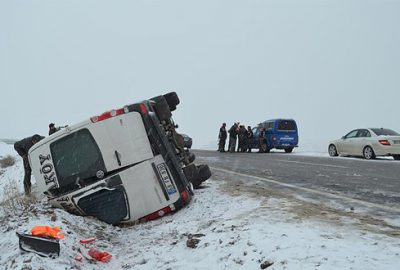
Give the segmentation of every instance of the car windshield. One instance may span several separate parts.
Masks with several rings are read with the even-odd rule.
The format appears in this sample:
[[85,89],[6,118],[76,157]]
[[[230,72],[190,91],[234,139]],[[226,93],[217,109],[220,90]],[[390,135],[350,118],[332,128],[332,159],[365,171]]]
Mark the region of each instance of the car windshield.
[[400,134],[390,129],[378,128],[380,129],[370,129],[378,136],[399,136]]
[[53,160],[58,180],[60,186],[65,186],[75,184],[78,180],[82,179],[82,180],[98,176],[97,174],[102,172],[104,177],[105,167],[103,159],[95,140],[87,129],[82,129],[58,140],[50,145]]
[[296,125],[294,121],[292,120],[281,120],[280,122],[279,120],[278,126],[278,130],[296,130]]

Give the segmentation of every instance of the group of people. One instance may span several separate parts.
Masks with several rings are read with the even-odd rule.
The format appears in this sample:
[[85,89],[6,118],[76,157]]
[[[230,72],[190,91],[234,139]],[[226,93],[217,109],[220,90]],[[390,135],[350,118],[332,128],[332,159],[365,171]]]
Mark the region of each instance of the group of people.
[[[45,138],[46,137],[36,134],[34,136],[28,137],[16,142],[14,145],[14,148],[18,154],[22,157],[23,161],[24,171],[24,182],[23,180],[25,195],[30,195],[31,193],[31,175],[32,171],[29,163],[28,156],[29,149],[35,144],[41,140]],[[56,127],[54,123],[50,123],[49,126],[49,130],[48,134],[50,135],[60,130],[61,127]]]
[[[228,138],[228,134],[229,132],[228,152],[251,152],[253,147],[254,134],[250,125],[246,129],[244,125],[240,125],[240,122],[235,122],[227,132],[226,127],[226,123],[223,123],[219,131],[219,135],[218,152],[225,152],[226,139]],[[260,131],[257,148],[259,149],[259,152],[266,152],[265,133],[265,129],[261,127]],[[235,148],[237,144],[237,149]]]

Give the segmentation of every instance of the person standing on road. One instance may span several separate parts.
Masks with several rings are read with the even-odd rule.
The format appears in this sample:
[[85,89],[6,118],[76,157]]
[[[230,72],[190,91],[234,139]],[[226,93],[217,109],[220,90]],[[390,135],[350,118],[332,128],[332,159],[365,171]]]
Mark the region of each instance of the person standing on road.
[[218,149],[219,152],[225,152],[225,146],[227,137],[226,124],[227,123],[223,123],[219,131],[219,137],[218,135],[219,140]]
[[240,125],[238,137],[239,137],[238,150],[238,151],[245,152],[247,149],[247,131],[244,125]]
[[252,130],[250,125],[249,127],[248,125],[247,132],[247,150],[250,154],[251,153],[253,140],[254,135]]
[[19,141],[14,144],[14,148],[17,152],[22,158],[23,159],[24,171],[24,187],[25,195],[30,195],[31,191],[31,169],[28,158],[28,152],[31,147],[38,142],[44,138],[44,137],[37,134],[36,134],[31,137],[25,138]]
[[266,147],[265,136],[265,128],[263,127],[261,127],[259,135],[259,153],[265,153],[266,151],[266,149],[267,145]]
[[238,132],[238,123],[234,123],[231,128],[230,128],[228,132],[229,132],[229,144],[228,149],[231,153],[235,152],[237,138]]

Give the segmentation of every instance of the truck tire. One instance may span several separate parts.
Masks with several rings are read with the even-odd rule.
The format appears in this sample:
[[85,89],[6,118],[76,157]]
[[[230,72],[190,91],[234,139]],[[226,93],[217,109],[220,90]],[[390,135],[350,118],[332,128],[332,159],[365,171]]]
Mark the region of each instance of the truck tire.
[[191,163],[193,164],[186,165],[188,166],[183,167],[183,171],[188,181],[190,181],[194,186],[193,182],[198,178],[199,171],[195,164]]
[[192,182],[195,189],[199,188],[200,185],[205,181],[211,177],[211,171],[208,165],[203,164],[198,166],[198,175],[195,181]]
[[164,97],[168,104],[170,109],[170,111],[172,111],[176,110],[176,107],[180,102],[178,95],[177,96],[176,92],[171,92],[166,94],[165,93]]
[[152,100],[156,103],[153,106],[156,113],[160,121],[164,121],[170,119],[172,116],[172,114],[168,104],[164,96],[158,96],[151,99]]
[[292,153],[293,149],[294,148],[285,148],[285,152],[288,153]]
[[188,152],[187,155],[188,155],[188,159],[190,163],[193,163],[196,157],[194,153],[190,152]]

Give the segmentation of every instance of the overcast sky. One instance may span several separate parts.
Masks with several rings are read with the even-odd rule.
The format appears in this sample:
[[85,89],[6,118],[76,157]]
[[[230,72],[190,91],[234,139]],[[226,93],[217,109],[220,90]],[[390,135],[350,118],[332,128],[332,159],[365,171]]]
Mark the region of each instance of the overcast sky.
[[286,117],[295,119],[299,125],[300,145],[305,149],[315,144],[324,146],[329,140],[338,138],[354,128],[365,127],[388,127],[400,132],[399,110],[400,96],[400,0],[335,0],[223,1],[213,0],[191,1],[101,1],[97,0],[73,1],[34,1],[0,0],[0,138],[22,138],[38,133],[47,135],[48,124],[54,121],[57,125],[74,124],[104,111],[175,90],[182,100],[174,116],[180,131],[194,137],[194,147],[215,146],[220,125],[224,121],[230,126],[235,120],[250,126],[271,118]]

